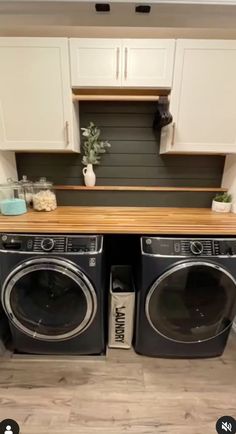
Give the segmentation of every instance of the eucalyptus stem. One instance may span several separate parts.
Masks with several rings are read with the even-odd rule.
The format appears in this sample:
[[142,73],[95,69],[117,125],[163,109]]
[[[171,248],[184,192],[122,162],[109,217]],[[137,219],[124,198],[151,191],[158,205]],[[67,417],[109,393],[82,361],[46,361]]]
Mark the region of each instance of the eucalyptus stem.
[[100,164],[101,154],[107,153],[107,149],[111,147],[111,144],[107,141],[103,141],[99,139],[101,132],[99,128],[92,122],[85,128],[81,128],[82,134],[86,139],[83,144],[83,148],[84,154],[82,160],[82,164],[86,165],[91,164],[96,165]]

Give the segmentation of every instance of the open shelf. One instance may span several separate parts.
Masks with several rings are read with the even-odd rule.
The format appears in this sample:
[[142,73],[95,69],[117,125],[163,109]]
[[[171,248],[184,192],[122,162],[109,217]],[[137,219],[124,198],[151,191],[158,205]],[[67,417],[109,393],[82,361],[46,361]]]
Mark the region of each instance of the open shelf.
[[73,89],[73,93],[72,96],[74,101],[154,101],[158,101],[160,97],[165,96],[166,98],[171,91],[164,89],[132,89],[128,88],[122,89],[123,88],[114,89],[104,89],[101,88],[97,89]]
[[228,189],[219,187],[217,188],[209,188],[187,187],[168,187],[146,186],[99,186],[89,187],[78,185],[58,185],[54,187],[57,190],[75,190],[86,191],[90,190],[95,191],[93,190],[100,191],[143,191],[172,192],[170,191],[182,192],[186,191],[187,192],[224,192]]

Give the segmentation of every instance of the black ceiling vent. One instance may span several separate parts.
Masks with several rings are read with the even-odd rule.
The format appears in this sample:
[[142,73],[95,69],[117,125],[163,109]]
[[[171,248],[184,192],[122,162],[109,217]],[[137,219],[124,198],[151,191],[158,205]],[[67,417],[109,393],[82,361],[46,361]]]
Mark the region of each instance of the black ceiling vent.
[[110,4],[106,3],[96,3],[95,6],[96,11],[99,12],[110,12]]
[[149,5],[139,5],[135,7],[136,14],[137,13],[146,13],[144,14],[150,13],[151,9],[151,6]]

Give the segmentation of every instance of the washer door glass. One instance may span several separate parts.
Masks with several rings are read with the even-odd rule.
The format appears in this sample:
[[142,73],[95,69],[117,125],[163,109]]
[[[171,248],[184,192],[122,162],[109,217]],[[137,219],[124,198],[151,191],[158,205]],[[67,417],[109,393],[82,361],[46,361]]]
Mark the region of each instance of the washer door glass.
[[149,292],[146,299],[146,315],[151,325],[157,332],[165,337],[174,341],[187,343],[203,341],[210,339],[218,335],[228,328],[232,322],[236,311],[236,287],[234,279],[227,271],[222,268],[210,263],[192,262],[177,265],[165,273],[154,283]]
[[79,334],[87,328],[91,322],[96,312],[96,294],[91,284],[85,275],[78,269],[65,261],[48,258],[47,262],[41,259],[29,261],[30,265],[20,269],[13,275],[6,285],[4,292],[4,305],[11,322],[15,324],[20,330],[32,336],[37,339],[52,340],[63,340]]

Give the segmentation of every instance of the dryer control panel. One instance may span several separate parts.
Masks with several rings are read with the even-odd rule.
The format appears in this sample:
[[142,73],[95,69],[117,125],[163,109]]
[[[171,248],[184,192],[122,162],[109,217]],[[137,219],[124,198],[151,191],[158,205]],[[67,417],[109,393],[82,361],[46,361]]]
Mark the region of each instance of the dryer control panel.
[[206,256],[232,256],[236,255],[236,239],[220,239],[184,238],[185,239],[177,238],[152,237],[141,237],[141,245],[142,253],[150,255],[161,256],[178,256],[183,257]]
[[101,252],[103,241],[103,236],[91,235],[84,236],[82,235],[70,235],[66,236],[62,235],[32,235],[10,234],[0,234],[0,251],[15,251],[29,253],[57,253],[92,254]]

